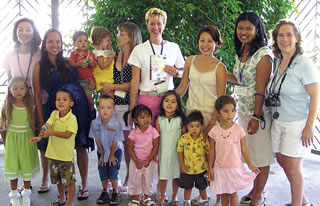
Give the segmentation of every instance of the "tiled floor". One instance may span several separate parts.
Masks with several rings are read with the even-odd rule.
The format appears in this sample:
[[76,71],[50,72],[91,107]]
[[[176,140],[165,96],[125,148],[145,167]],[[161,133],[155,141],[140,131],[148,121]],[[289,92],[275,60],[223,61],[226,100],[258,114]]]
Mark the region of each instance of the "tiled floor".
[[[282,169],[276,164],[271,166],[271,171],[266,188],[267,194],[266,205],[275,206],[280,206],[290,202],[290,188]],[[320,156],[309,154],[304,163],[305,189],[305,193],[311,203],[315,206],[320,206]],[[101,189],[97,168],[97,160],[95,151],[89,154],[89,177],[88,179],[90,195],[88,200],[79,202],[75,197],[74,205],[81,206],[96,205],[96,199],[99,197]],[[49,193],[39,195],[37,192],[40,182],[40,173],[32,182],[33,187],[32,204],[34,206],[43,206],[50,205],[51,202],[57,198],[57,188],[53,185]],[[3,145],[0,145],[0,194],[1,206],[9,205],[9,198],[7,195],[9,191],[9,181],[5,180],[3,176],[4,154]],[[127,205],[131,199],[128,197],[123,197],[121,201],[121,205]],[[125,174],[125,166],[123,161],[120,175],[123,178]],[[180,189],[178,195],[180,202],[183,202],[183,190]],[[215,199],[215,195],[209,192],[211,198],[210,205],[214,205]],[[239,192],[239,198],[249,190],[247,189]],[[199,193],[195,189],[193,192],[193,196],[195,196]],[[169,199],[171,192],[171,187],[168,186]],[[80,178],[77,172],[77,179],[80,184]],[[154,179],[156,183],[157,176],[155,174]],[[156,199],[153,195],[152,199]]]

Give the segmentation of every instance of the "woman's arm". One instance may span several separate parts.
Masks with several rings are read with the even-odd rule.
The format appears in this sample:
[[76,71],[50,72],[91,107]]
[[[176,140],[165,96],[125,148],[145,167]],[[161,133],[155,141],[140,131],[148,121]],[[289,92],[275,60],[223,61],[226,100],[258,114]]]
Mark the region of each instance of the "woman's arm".
[[104,94],[107,94],[111,92],[112,91],[116,90],[125,91],[129,91],[130,87],[130,83],[114,84],[104,82],[100,84],[104,85],[103,86],[102,91]]
[[[216,87],[217,97],[221,97],[220,96],[225,94],[226,88],[226,67],[222,64],[220,64],[216,72]],[[208,134],[211,129],[216,123],[217,117],[217,113],[213,104],[213,110],[211,118],[205,131],[204,135],[206,138]]]
[[133,65],[132,66],[132,78],[130,84],[130,105],[129,110],[132,111],[132,110],[136,104],[136,98],[138,94],[138,91],[140,82],[140,78],[141,70],[140,68]]
[[[260,115],[262,111],[262,107],[264,103],[264,98],[265,90],[269,80],[272,68],[272,60],[270,56],[266,55],[259,62],[256,67],[256,94],[258,94],[259,95],[255,95],[255,103],[254,114],[259,115]],[[259,120],[253,119],[253,118],[249,121],[247,129],[249,135],[255,134],[258,131],[259,127]]]
[[316,117],[318,111],[319,91],[319,83],[317,82],[315,83],[309,84],[305,86],[308,93],[309,93],[310,97],[309,111],[306,124],[302,132],[302,144],[307,147],[311,145],[313,142],[313,131],[314,121]]
[[42,92],[40,82],[40,63],[36,63],[38,64],[35,64],[32,76],[32,83],[34,91],[34,99],[35,107],[38,119],[38,123],[39,125],[43,125],[44,123],[42,107]]
[[227,75],[226,73],[226,78],[228,82],[234,83],[238,83],[238,81],[233,73],[228,73]]
[[182,98],[184,95],[186,91],[190,81],[189,76],[190,68],[193,56],[189,56],[186,61],[184,68],[184,70],[182,78],[180,83],[177,89],[176,90],[177,94]]

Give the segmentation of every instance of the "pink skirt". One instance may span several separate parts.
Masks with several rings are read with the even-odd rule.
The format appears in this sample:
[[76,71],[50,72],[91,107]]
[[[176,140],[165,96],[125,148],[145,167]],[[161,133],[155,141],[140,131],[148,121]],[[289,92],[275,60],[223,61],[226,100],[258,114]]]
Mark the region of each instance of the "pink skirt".
[[238,168],[221,168],[215,165],[214,168],[214,181],[210,181],[210,189],[213,193],[220,194],[231,194],[239,191],[246,188],[247,187],[253,182],[257,175],[257,174],[253,172],[249,173],[243,166]]

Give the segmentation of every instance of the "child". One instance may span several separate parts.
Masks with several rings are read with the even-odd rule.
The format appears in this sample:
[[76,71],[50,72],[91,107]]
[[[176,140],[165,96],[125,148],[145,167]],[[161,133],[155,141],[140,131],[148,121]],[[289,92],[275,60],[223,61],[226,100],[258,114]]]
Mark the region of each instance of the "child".
[[[237,206],[238,202],[237,191],[244,189],[252,183],[259,172],[259,169],[252,165],[244,137],[246,135],[242,127],[235,123],[233,121],[235,114],[235,109],[236,105],[234,99],[229,96],[220,96],[215,103],[215,108],[220,119],[220,124],[213,127],[209,133],[210,139],[209,167],[208,171],[211,182],[211,191],[217,194],[221,194],[222,206]],[[243,155],[244,159],[248,165],[249,169],[253,171],[253,173],[248,173],[242,165],[241,154]],[[212,167],[214,162],[214,168]]]
[[[92,46],[96,49],[93,51],[96,56],[97,62],[97,64],[93,71],[93,74],[95,78],[96,82],[96,91],[100,91],[103,87],[102,83],[106,82],[107,83],[112,83],[114,82],[113,78],[113,74],[114,58],[116,54],[113,50],[112,48],[111,41],[111,33],[107,29],[100,27],[95,27],[92,32],[91,39],[92,37]],[[113,96],[113,93],[108,95]]]
[[39,164],[37,146],[28,144],[29,140],[34,136],[35,129],[34,114],[34,108],[27,85],[23,77],[14,77],[9,83],[6,97],[1,110],[1,122],[0,131],[5,147],[5,153],[4,176],[10,180],[11,191],[9,194],[11,206],[20,206],[19,195],[17,191],[18,178],[22,178],[24,181],[23,199],[22,206],[29,206],[31,203],[30,199],[31,193],[30,187],[31,183],[31,178],[35,176],[35,174],[39,172]]
[[161,197],[159,201],[159,206],[165,205],[165,193],[168,180],[172,180],[172,199],[171,206],[177,206],[178,204],[176,197],[178,190],[178,179],[180,175],[178,156],[178,154],[176,150],[179,138],[182,134],[186,132],[184,125],[185,118],[181,106],[181,100],[175,91],[171,90],[164,95],[162,100],[160,104],[160,114],[156,120],[155,126],[157,130],[160,134],[160,173],[159,177],[160,191]]
[[98,200],[97,199],[97,204],[106,204],[110,198],[108,191],[108,183],[111,179],[113,190],[110,202],[110,205],[116,205],[120,204],[120,197],[118,193],[118,177],[121,161],[122,156],[122,152],[121,143],[124,139],[122,128],[122,126],[119,121],[116,117],[114,113],[116,112],[114,100],[108,96],[100,96],[98,104],[98,109],[99,115],[96,119],[92,121],[90,129],[89,137],[94,138],[98,149],[97,156],[98,154],[98,167],[100,178],[102,184],[103,190]]
[[139,195],[144,194],[144,205],[150,206],[154,206],[156,204],[149,197],[153,191],[153,181],[154,165],[153,160],[155,156],[158,151],[158,139],[159,135],[156,129],[151,126],[152,112],[147,106],[143,105],[138,105],[133,108],[132,113],[132,118],[135,124],[135,128],[131,131],[128,137],[128,149],[131,159],[129,166],[129,183],[128,185],[129,193],[133,198],[132,202],[127,205],[132,206],[140,206]]
[[[73,200],[75,192],[75,180],[74,157],[75,138],[78,128],[76,116],[72,113],[71,108],[74,104],[72,95],[67,89],[60,89],[56,94],[56,107],[58,110],[53,111],[42,129],[40,133],[40,137],[35,137],[30,140],[30,144],[40,141],[40,139],[49,137],[48,145],[45,156],[50,159],[50,176],[52,184],[57,184],[59,195],[59,199],[52,202],[52,206],[60,205],[73,206]],[[67,185],[69,189],[67,201],[65,195],[65,188]]]
[[[73,34],[72,40],[73,38],[73,44],[76,48],[76,50],[72,52],[68,60],[70,66],[75,67],[76,67],[78,75],[78,80],[80,84],[84,90],[87,96],[90,108],[91,113],[95,114],[94,107],[94,101],[92,97],[92,93],[90,89],[88,87],[88,83],[89,79],[93,81],[95,81],[93,74],[93,70],[96,66],[95,55],[91,52],[89,52],[88,47],[88,34],[82,31],[78,31]],[[92,116],[95,117],[95,115]]]
[[204,176],[207,170],[208,166],[207,157],[209,150],[209,144],[208,140],[204,140],[202,129],[204,122],[203,115],[199,111],[195,111],[191,112],[187,118],[187,126],[188,132],[180,137],[177,148],[179,162],[180,168],[180,178],[178,182],[179,187],[184,188],[184,206],[191,206],[191,200],[190,200],[192,189],[194,186],[199,190],[201,198],[198,205],[205,206],[209,206],[206,188],[208,185],[206,178]]

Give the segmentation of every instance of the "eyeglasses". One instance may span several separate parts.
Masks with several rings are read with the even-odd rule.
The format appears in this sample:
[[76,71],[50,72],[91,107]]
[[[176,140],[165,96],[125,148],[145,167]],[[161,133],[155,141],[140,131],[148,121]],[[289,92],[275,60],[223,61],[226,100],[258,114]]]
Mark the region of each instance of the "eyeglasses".
[[119,32],[118,34],[117,32],[117,37],[120,37],[118,36],[122,37],[126,35],[128,35],[128,33],[123,33]]

